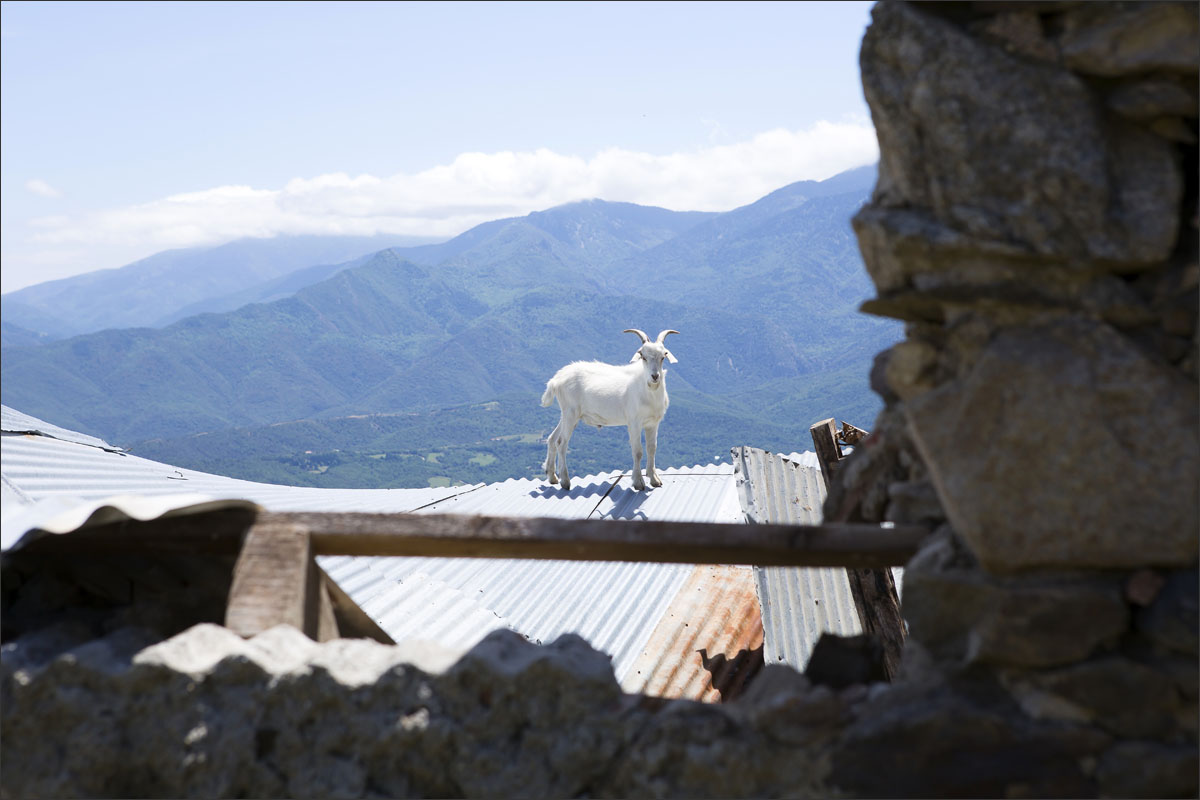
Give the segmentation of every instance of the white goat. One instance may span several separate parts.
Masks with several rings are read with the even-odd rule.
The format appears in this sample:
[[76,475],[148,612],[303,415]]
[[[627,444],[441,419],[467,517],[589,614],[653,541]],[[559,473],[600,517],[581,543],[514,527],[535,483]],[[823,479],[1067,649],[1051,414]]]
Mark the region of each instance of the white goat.
[[627,328],[624,332],[636,334],[643,343],[627,365],[619,366],[598,362],[574,362],[563,367],[548,381],[540,404],[548,408],[556,398],[561,412],[560,421],[549,437],[545,470],[551,485],[560,481],[563,489],[570,490],[570,478],[566,460],[568,443],[579,421],[598,427],[627,425],[633,459],[633,487],[639,491],[645,488],[641,467],[643,430],[645,434],[647,463],[646,474],[652,486],[659,487],[662,483],[655,469],[655,458],[658,428],[670,404],[665,385],[665,360],[675,364],[677,360],[662,343],[666,335],[679,333],[674,330],[662,330],[654,342],[641,330]]

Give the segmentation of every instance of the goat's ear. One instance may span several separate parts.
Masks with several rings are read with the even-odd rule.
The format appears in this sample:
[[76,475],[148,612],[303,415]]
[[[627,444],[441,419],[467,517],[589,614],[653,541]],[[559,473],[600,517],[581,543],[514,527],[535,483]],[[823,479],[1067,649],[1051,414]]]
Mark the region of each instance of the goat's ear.
[[639,350],[634,353],[630,360],[630,363],[634,363],[643,358],[642,354],[640,350]]
[[670,363],[674,364],[679,362],[673,355],[670,351],[666,351],[666,357]]

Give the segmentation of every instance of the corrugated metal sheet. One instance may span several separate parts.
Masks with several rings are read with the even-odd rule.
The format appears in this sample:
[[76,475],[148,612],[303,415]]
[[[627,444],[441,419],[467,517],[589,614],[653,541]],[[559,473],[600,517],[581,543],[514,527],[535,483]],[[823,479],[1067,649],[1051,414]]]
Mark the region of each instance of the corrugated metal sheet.
[[723,565],[697,565],[677,593],[622,681],[625,691],[664,697],[683,697],[708,701],[726,701],[736,697],[763,665],[763,630],[753,570],[747,567]]
[[[495,627],[507,625],[535,642],[547,642],[566,632],[575,632],[612,656],[617,680],[627,680],[634,661],[693,569],[692,565],[476,559],[383,558],[322,560],[322,567],[395,639],[431,635],[447,646],[470,647]],[[581,519],[639,519],[736,522],[743,521],[730,464],[660,469],[663,487],[649,492],[634,492],[629,476],[619,472],[578,478],[568,493],[541,480],[514,479],[427,505],[418,513],[452,513]],[[418,619],[412,609],[423,608],[424,588],[430,581],[473,599],[475,604],[440,605],[437,618]],[[681,620],[676,631],[681,636],[692,633]]]
[[[847,636],[861,633],[861,626],[845,570],[838,568],[755,567],[765,635],[765,659],[767,663],[785,663],[799,670],[804,669],[815,645],[824,631]],[[747,520],[760,523],[819,524],[822,520],[822,508],[826,493],[818,462],[813,452],[783,456],[748,447],[733,448],[739,493]]]
[[[802,670],[822,632],[828,631],[842,635],[852,635],[862,632],[856,609],[844,569],[830,568],[755,567],[765,637],[764,656],[767,663],[785,663]],[[765,523],[817,524],[821,521],[825,490],[815,454],[777,455],[753,448],[733,449],[734,462],[738,472],[737,484],[747,520]]]
[[[437,501],[476,490],[483,484],[448,488],[355,490],[281,486],[241,480],[171,466],[107,448],[104,443],[79,442],[62,436],[15,434],[6,429],[1,440],[6,507],[11,502],[36,502],[54,497],[83,500],[96,500],[116,495],[161,495],[189,493],[218,498],[237,498],[251,500],[271,510],[301,510],[400,512],[411,511]],[[16,415],[5,409],[5,425]]]
[[6,406],[0,406],[0,430],[15,433],[36,433],[49,437],[72,442],[94,446],[116,451],[121,449],[113,446],[96,437],[74,431],[71,431],[30,416]]
[[[685,654],[695,641],[696,619],[716,619],[711,611],[740,609],[735,616],[744,622],[754,618],[746,589],[751,571],[741,568],[741,588],[730,593],[728,580],[710,580],[698,597],[680,597],[680,589],[703,568],[680,564],[613,563],[477,559],[321,557],[321,565],[342,588],[395,639],[426,638],[455,649],[467,649],[492,630],[507,626],[533,641],[547,642],[566,632],[576,632],[613,658],[615,674],[629,689],[650,685],[715,698],[711,683],[681,677],[688,673],[699,676],[704,664],[661,662],[673,677],[662,681],[653,668],[640,677],[632,665],[645,654],[652,633],[665,652]],[[743,522],[732,465],[720,464],[660,470],[664,486],[648,492],[633,492],[629,476],[619,472],[579,478],[569,493],[538,480],[512,480],[496,484],[440,489],[349,490],[289,487],[248,482],[188,470],[105,449],[99,440],[78,441],[61,428],[59,438],[6,434],[2,438],[4,507],[51,501],[95,500],[117,494],[166,495],[185,491],[215,497],[248,499],[268,509],[484,514],[505,516]],[[708,630],[697,646],[729,660],[754,647],[756,622],[738,626],[726,622]],[[4,418],[22,431],[55,428],[6,409]],[[673,605],[686,599],[688,611]]]

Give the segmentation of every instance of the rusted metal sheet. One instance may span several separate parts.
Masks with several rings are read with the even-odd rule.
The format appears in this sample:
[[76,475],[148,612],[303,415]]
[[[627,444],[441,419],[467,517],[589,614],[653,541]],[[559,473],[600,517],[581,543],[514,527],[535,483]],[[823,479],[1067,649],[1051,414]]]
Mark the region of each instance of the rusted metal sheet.
[[737,697],[763,665],[763,630],[753,570],[747,567],[718,565],[697,565],[660,618],[637,659],[626,674],[621,686],[628,692],[660,697],[692,699],[707,702],[723,702]]

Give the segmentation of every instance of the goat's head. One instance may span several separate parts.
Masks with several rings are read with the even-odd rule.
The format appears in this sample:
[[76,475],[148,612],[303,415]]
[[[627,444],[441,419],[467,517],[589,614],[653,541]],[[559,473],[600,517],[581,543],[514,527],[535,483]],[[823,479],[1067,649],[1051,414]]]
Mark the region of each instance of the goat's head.
[[641,360],[646,371],[649,385],[656,388],[661,385],[666,369],[662,362],[677,363],[677,360],[663,344],[663,340],[667,334],[678,334],[675,330],[662,330],[655,341],[651,341],[643,331],[636,329],[627,329],[623,332],[635,333],[642,340],[642,345],[632,357],[631,362]]

